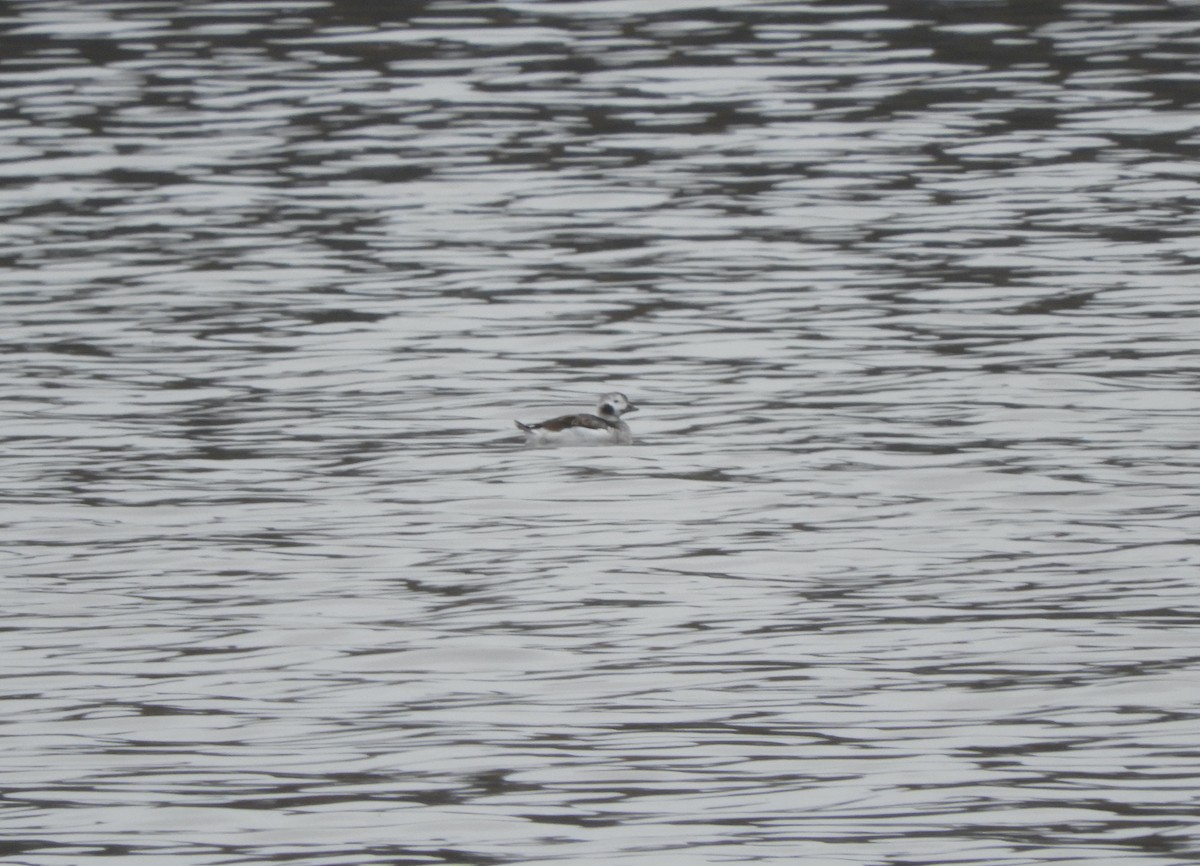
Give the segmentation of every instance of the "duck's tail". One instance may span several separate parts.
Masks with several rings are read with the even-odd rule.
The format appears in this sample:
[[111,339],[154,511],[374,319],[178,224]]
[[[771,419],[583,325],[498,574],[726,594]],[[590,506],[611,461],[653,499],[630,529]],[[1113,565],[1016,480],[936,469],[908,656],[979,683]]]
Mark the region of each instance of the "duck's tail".
[[533,434],[533,428],[529,425],[523,423],[519,421],[514,421],[515,425],[523,432],[527,434]]

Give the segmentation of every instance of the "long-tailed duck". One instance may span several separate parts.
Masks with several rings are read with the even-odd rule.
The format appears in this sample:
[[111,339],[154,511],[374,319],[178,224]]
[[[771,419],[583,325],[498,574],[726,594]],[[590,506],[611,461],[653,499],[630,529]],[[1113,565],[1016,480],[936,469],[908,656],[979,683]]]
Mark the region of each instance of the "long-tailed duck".
[[515,420],[516,426],[525,434],[527,446],[545,446],[604,445],[608,444],[625,445],[631,444],[633,440],[629,426],[621,418],[622,414],[638,410],[622,393],[611,392],[600,396],[597,414],[576,414],[560,416],[540,423],[526,424]]

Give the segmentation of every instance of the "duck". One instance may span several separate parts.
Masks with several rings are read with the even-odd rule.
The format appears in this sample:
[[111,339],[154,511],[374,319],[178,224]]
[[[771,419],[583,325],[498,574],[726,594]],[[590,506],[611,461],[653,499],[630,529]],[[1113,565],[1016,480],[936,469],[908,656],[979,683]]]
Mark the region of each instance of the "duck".
[[621,416],[637,409],[623,393],[609,392],[601,396],[598,401],[596,414],[583,413],[563,415],[543,422],[528,424],[518,421],[514,422],[526,437],[526,445],[532,447],[574,446],[583,445],[630,445],[633,441],[631,430]]

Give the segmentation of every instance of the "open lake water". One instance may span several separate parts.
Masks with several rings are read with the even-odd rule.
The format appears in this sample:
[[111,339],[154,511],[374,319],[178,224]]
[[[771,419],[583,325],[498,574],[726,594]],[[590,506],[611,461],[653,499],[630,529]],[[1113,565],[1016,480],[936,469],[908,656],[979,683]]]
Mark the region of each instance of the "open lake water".
[[[801,864],[867,866],[1069,864],[1183,866],[1200,856],[1200,3],[966,0],[460,2],[13,0],[0,13],[0,250],[3,405],[0,678],[0,862],[19,866],[285,864],[292,866]],[[637,402],[633,447],[526,451],[513,424],[591,408],[605,389]]]

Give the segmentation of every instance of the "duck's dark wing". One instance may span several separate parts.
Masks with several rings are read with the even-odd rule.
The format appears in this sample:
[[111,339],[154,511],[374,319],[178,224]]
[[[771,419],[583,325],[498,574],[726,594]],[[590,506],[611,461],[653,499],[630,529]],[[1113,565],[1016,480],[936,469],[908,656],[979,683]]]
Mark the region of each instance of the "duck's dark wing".
[[561,416],[532,426],[539,427],[552,432],[556,432],[575,427],[582,427],[603,430],[612,429],[615,425],[598,416],[590,414],[575,414]]

